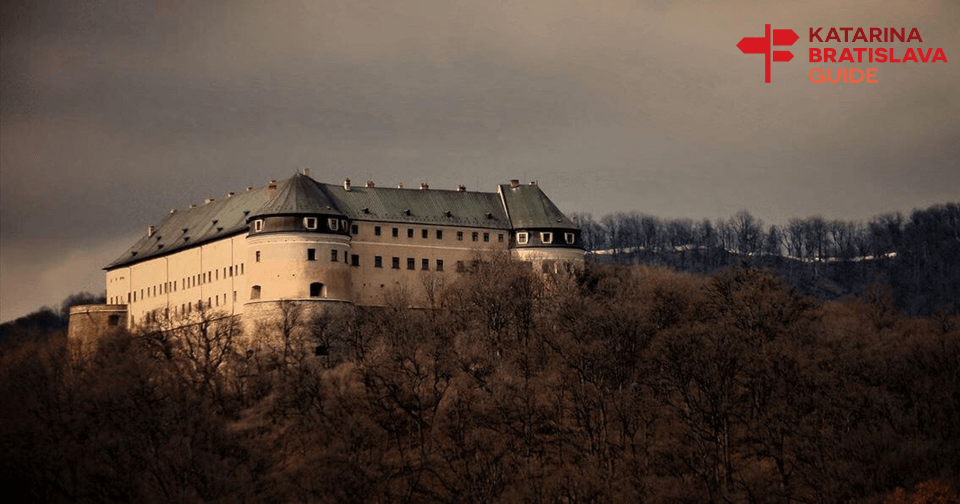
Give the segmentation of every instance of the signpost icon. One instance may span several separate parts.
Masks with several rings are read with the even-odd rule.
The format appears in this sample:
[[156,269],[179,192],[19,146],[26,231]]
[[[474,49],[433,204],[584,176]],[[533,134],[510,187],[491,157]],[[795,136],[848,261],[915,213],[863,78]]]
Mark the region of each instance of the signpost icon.
[[772,45],[787,46],[791,46],[800,38],[792,29],[777,29],[771,30],[771,24],[765,24],[765,37],[744,37],[736,46],[745,54],[765,54],[765,83],[771,83],[771,61],[784,62],[792,60],[793,54],[789,51],[776,51],[772,50]]

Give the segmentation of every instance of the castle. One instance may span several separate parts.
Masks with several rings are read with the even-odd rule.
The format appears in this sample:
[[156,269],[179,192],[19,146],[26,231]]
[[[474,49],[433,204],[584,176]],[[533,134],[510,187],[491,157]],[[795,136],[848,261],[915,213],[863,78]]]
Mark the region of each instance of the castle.
[[317,307],[341,303],[370,306],[383,305],[386,293],[398,288],[410,294],[413,305],[423,304],[423,292],[430,279],[452,279],[468,270],[482,253],[502,251],[545,271],[584,262],[579,227],[562,213],[534,182],[522,186],[517,179],[497,187],[497,192],[472,192],[461,185],[455,190],[436,190],[423,183],[418,189],[376,187],[372,181],[359,188],[346,179],[342,185],[319,183],[305,169],[291,178],[205,202],[183,210],[173,210],[158,224],[152,225],[134,245],[106,267],[106,305],[84,305],[71,308],[69,334],[73,338],[117,328],[132,328],[160,317],[184,317],[197,310],[210,310],[251,319],[264,316],[283,299]]

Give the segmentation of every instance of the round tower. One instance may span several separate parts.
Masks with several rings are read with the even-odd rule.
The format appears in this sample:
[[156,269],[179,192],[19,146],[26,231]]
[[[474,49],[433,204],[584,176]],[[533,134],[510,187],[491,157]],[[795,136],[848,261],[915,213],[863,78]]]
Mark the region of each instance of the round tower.
[[296,306],[300,312],[313,313],[332,304],[352,303],[350,222],[334,205],[321,186],[306,175],[299,174],[279,184],[272,181],[268,189],[268,200],[265,205],[248,216],[247,255],[247,295],[243,310],[245,322],[265,321],[282,314],[281,305],[288,307]]

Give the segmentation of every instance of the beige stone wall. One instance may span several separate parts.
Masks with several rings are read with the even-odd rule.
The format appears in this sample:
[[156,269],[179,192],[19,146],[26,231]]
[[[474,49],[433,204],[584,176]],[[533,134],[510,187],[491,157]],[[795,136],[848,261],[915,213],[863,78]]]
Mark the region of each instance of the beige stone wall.
[[580,249],[576,249],[557,247],[533,247],[527,248],[514,249],[513,254],[518,260],[532,262],[535,271],[545,271],[549,270],[556,272],[565,267],[565,263],[575,267],[582,267],[585,261],[584,251]]
[[126,328],[126,306],[109,304],[107,305],[77,305],[70,308],[68,326],[68,339],[85,342],[94,341],[99,337],[118,332]]
[[[427,306],[427,289],[446,286],[459,279],[458,261],[466,266],[488,251],[508,251],[511,230],[369,222],[355,222],[358,233],[351,236],[296,232],[259,234],[249,237],[243,234],[110,271],[106,274],[108,303],[127,305],[125,326],[133,327],[145,321],[149,315],[178,317],[195,311],[198,302],[212,310],[235,315],[243,314],[248,308],[263,311],[262,303],[282,299],[316,302],[385,305],[398,293],[402,293],[410,305]],[[583,250],[556,247],[546,248],[513,249],[517,259],[534,262],[539,271],[548,260],[548,267],[561,266],[565,262],[583,264]],[[319,297],[311,297],[310,286],[314,282],[324,285]],[[260,299],[251,300],[252,287],[259,285]],[[314,260],[308,260],[308,249],[315,249]],[[381,256],[381,267],[376,267],[375,256]],[[437,270],[438,260],[443,260],[443,271]],[[381,231],[378,236],[374,231],[378,225]],[[332,260],[333,251],[337,252],[336,261]],[[352,266],[355,255],[358,265]]]
[[[247,300],[256,301],[250,298],[254,286],[260,286],[260,301],[288,299],[293,300],[308,300],[320,298],[325,300],[349,302],[353,301],[350,263],[351,243],[347,236],[327,234],[288,232],[290,233],[257,234],[247,238],[246,260],[249,267]],[[324,285],[318,297],[311,296],[310,285],[316,282]],[[314,249],[314,260],[308,260],[308,252]]]
[[[390,296],[399,292],[404,292],[411,304],[424,305],[425,285],[451,283],[458,277],[457,266],[458,261],[468,264],[482,252],[493,250],[507,250],[511,233],[507,230],[368,222],[355,222],[358,227],[358,234],[352,236],[352,253],[359,255],[359,266],[353,268],[353,297],[356,303],[363,305],[382,305],[387,303]],[[382,267],[376,267],[374,258],[379,255],[382,259]],[[437,271],[437,260],[443,260],[443,272]],[[399,258],[399,268],[394,268],[393,257]],[[376,225],[381,227],[381,233],[378,237],[375,232]],[[408,260],[413,258],[413,269],[408,268]],[[398,228],[398,237],[393,236],[393,228]],[[462,241],[458,239],[457,231],[463,232]],[[442,231],[442,238],[437,238],[437,230]],[[477,233],[477,241],[473,241],[473,233]],[[423,264],[424,258],[428,262],[426,270]],[[409,229],[413,229],[413,236],[409,237]],[[489,238],[484,242],[484,233]],[[428,231],[425,239],[423,230]]]
[[128,326],[134,326],[142,322],[152,312],[162,315],[167,312],[172,318],[193,312],[200,302],[213,309],[227,313],[239,313],[245,300],[246,252],[245,235],[242,234],[107,272],[107,303],[123,303],[128,305]]

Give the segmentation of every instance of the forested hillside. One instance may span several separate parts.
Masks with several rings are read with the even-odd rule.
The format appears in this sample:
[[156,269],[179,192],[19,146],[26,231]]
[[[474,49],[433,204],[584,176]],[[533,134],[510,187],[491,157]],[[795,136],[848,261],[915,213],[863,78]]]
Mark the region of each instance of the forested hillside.
[[219,315],[208,312],[185,329],[164,332],[157,328],[106,340],[86,354],[69,345],[25,345],[0,357],[0,470],[6,495],[12,500],[157,501],[496,502],[925,502],[936,495],[956,502],[960,471],[960,317],[942,310],[926,318],[908,318],[896,310],[890,291],[876,286],[861,298],[826,303],[798,293],[771,271],[738,265],[709,275],[684,274],[657,267],[593,265],[574,275],[543,276],[518,263],[495,257],[459,282],[437,290],[435,310],[409,310],[400,291],[385,308],[354,308],[312,319],[285,303],[283,319],[241,337],[236,326],[208,323]]
[[621,213],[604,216],[598,221],[585,214],[577,215],[589,260],[602,263],[664,265],[686,272],[709,273],[743,262],[771,268],[802,292],[829,301],[849,295],[862,296],[870,284],[879,283],[891,287],[895,305],[909,314],[928,315],[942,309],[960,314],[960,204],[950,203],[913,211],[908,219],[899,213],[877,216],[866,223],[826,220],[821,217],[790,220],[786,226],[767,226],[744,210],[731,218],[713,221],[669,220],[636,213]]

